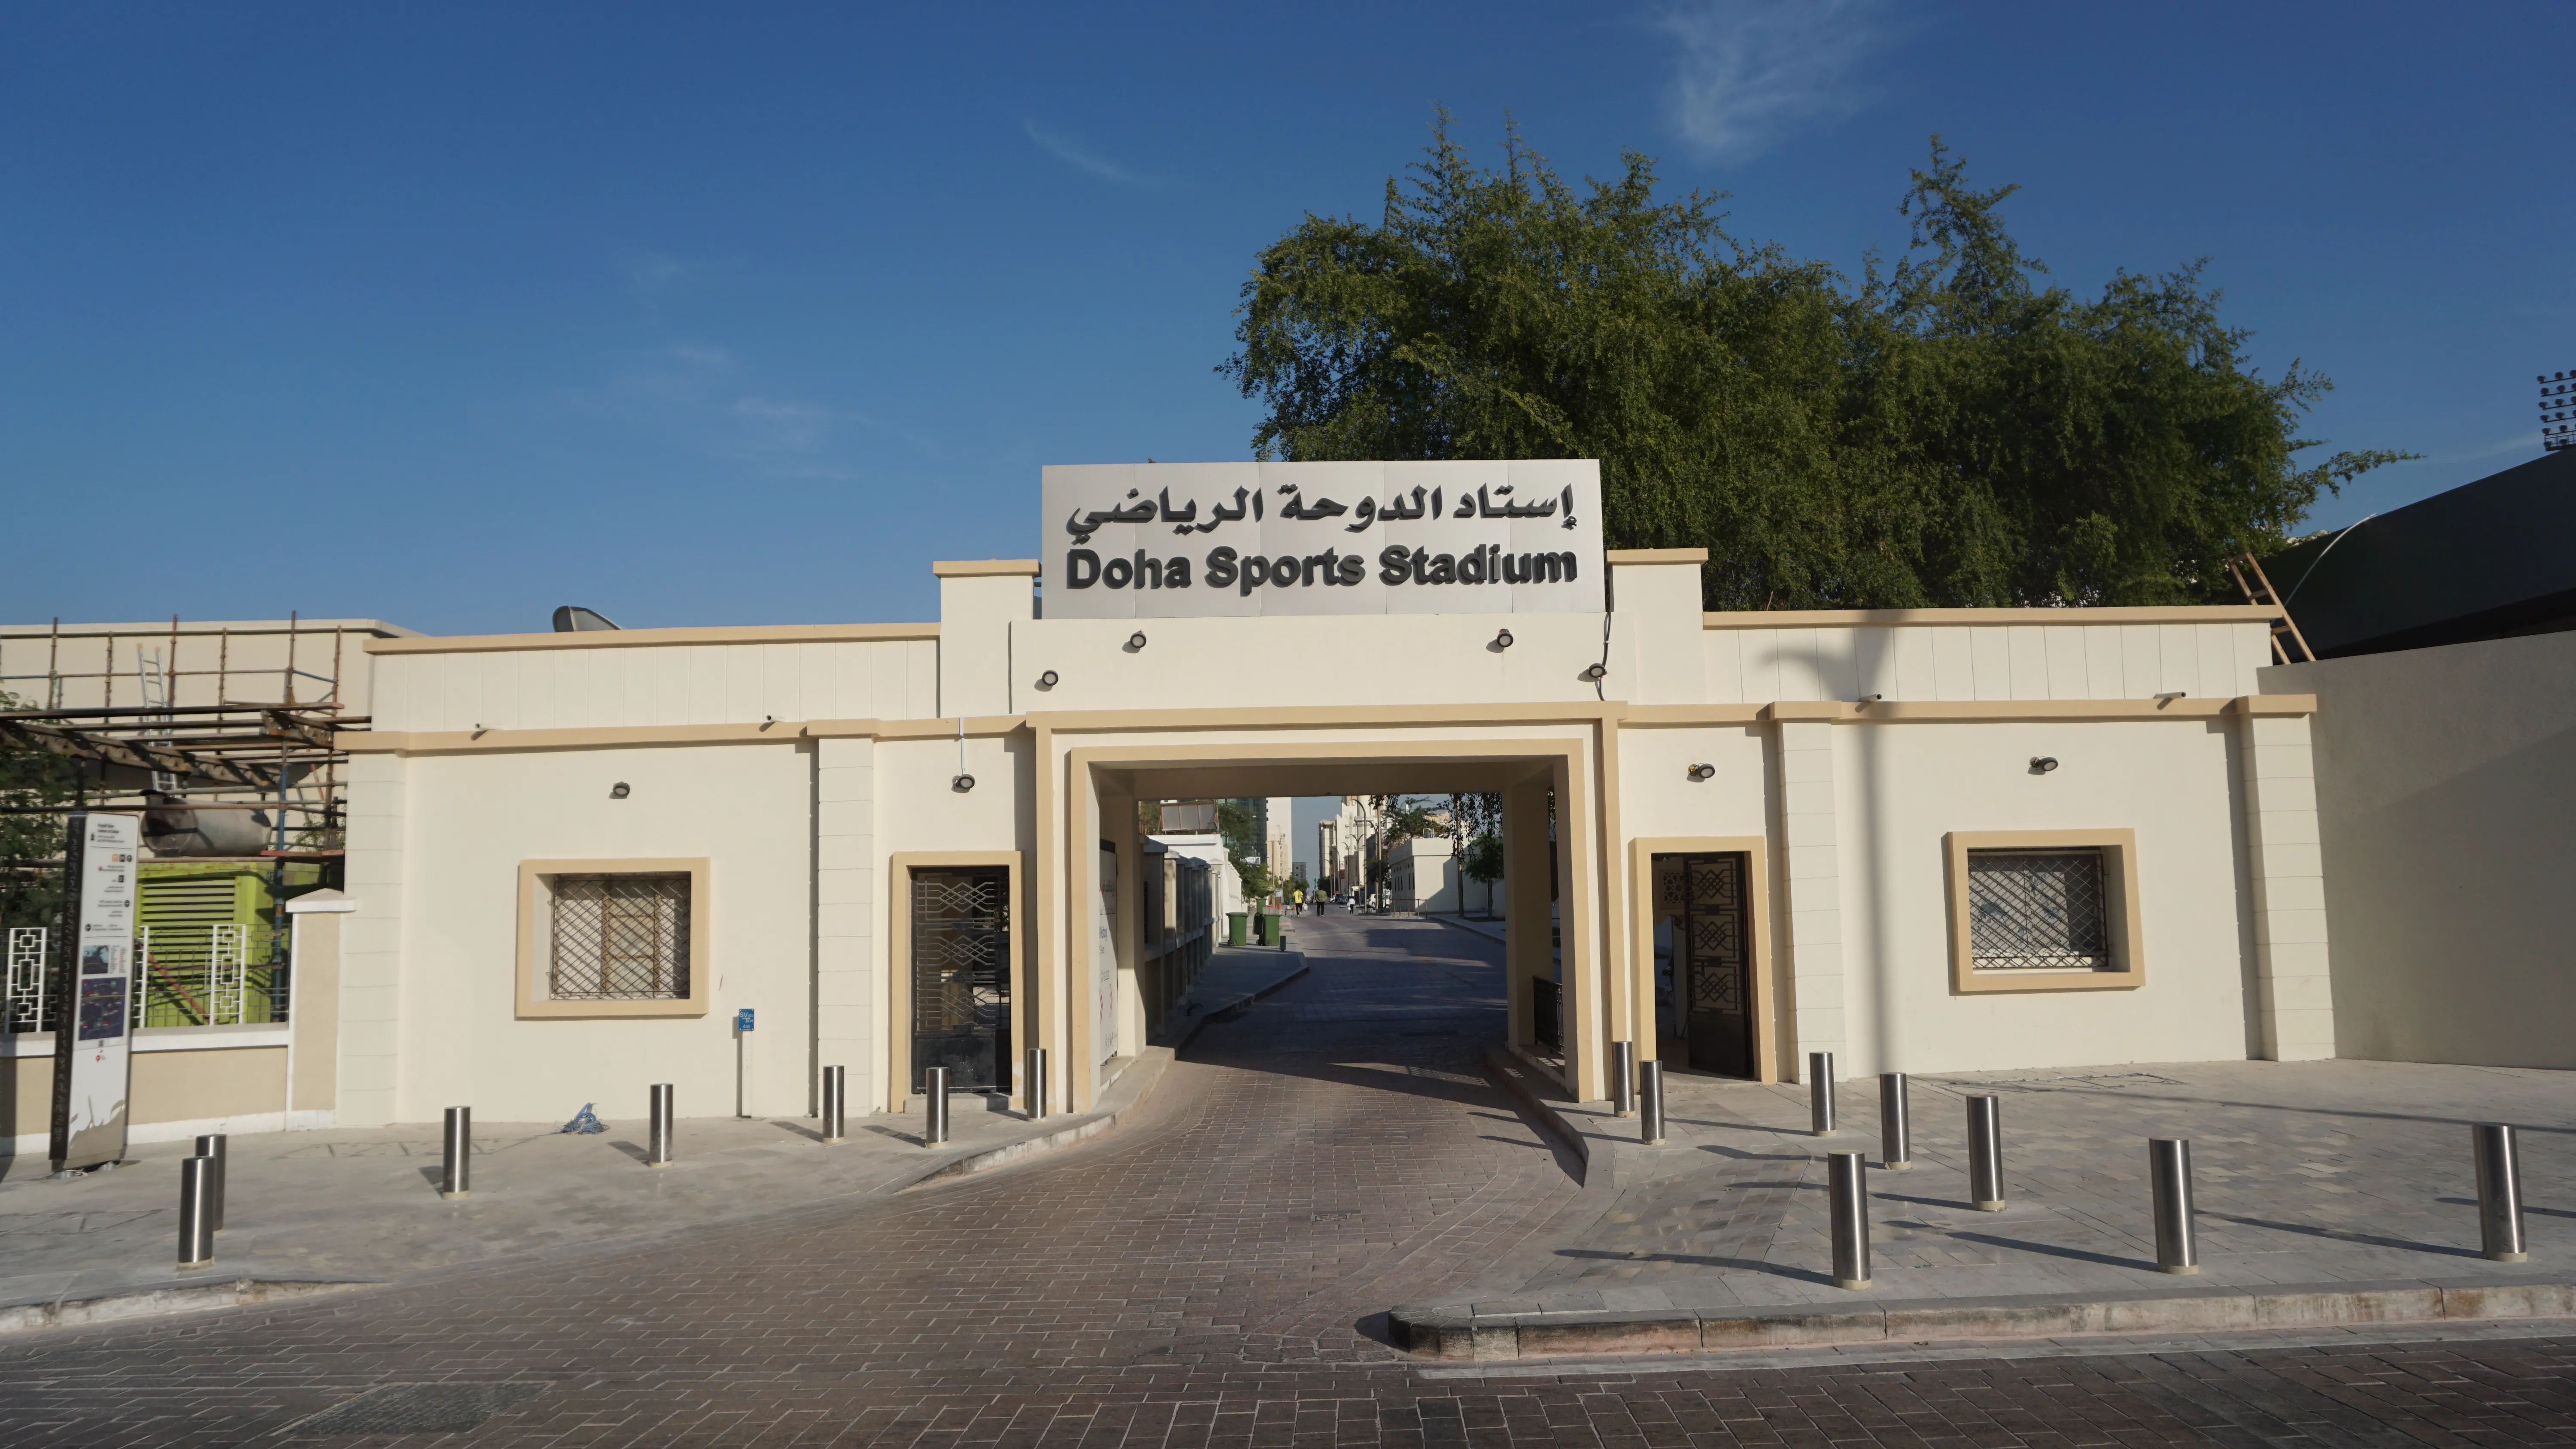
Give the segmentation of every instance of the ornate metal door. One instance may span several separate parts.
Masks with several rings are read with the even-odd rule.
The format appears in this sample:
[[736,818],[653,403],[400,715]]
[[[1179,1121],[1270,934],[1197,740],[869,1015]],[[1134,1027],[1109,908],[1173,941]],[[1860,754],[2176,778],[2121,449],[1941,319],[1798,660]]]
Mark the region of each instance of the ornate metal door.
[[1676,956],[1686,997],[1686,1026],[1690,1064],[1697,1069],[1737,1077],[1754,1077],[1747,889],[1750,857],[1742,852],[1687,854],[1681,858],[1682,909],[1675,935]]
[[997,868],[916,868],[911,872],[912,1042],[911,1082],[918,1091],[930,1066],[947,1067],[951,1089],[1005,1089],[1013,1053],[1010,1038],[1010,908],[1007,870]]

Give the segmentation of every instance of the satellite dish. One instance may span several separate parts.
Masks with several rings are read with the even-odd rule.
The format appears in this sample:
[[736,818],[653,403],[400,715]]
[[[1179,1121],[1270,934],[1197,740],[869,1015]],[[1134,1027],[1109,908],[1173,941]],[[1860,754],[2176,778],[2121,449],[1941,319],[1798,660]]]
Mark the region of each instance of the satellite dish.
[[557,607],[552,616],[553,632],[580,632],[606,630],[617,630],[621,627],[598,612],[584,607],[566,605]]

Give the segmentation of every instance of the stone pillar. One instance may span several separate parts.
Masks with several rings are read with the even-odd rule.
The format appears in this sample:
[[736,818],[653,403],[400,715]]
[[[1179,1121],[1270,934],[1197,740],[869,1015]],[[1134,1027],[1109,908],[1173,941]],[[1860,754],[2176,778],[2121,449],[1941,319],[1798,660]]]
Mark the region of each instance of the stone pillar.
[[2308,711],[2314,704],[2309,696],[2251,697],[2242,701],[2241,737],[2248,854],[2254,914],[2258,1043],[2263,1057],[2282,1061],[2332,1058],[2337,1053]]
[[813,860],[814,1075],[807,1089],[819,1103],[821,1066],[841,1065],[853,1095],[847,1107],[854,1112],[885,1111],[891,1106],[879,1038],[883,1031],[883,987],[876,967],[887,917],[875,886],[879,859],[874,836],[874,741],[866,738],[824,738],[814,741]]
[[396,753],[352,753],[348,763],[346,888],[360,907],[348,916],[342,938],[339,1011],[338,1095],[335,1126],[381,1126],[397,1121],[401,1039],[406,761]]
[[343,922],[359,904],[338,890],[311,891],[288,902],[285,910],[292,916],[288,1084],[284,1130],[319,1129],[337,1125]]
[[1546,780],[1540,776],[1509,787],[1504,793],[1506,974],[1508,989],[1509,1041],[1516,1046],[1530,1046],[1534,1025],[1530,1013],[1531,981],[1550,979],[1553,973],[1551,934]]
[[1015,692],[1029,685],[1011,677],[1013,627],[1033,618],[1033,582],[1040,569],[1035,559],[934,563],[933,571],[940,581],[939,711],[942,718],[1012,714]]
[[1803,1082],[1807,1052],[1824,1051],[1846,1054],[1845,976],[1834,743],[1831,704],[1803,706],[1785,702],[1769,707],[1778,735],[1783,840],[1787,883],[1789,1009],[1784,1018],[1789,1028],[1784,1077]]

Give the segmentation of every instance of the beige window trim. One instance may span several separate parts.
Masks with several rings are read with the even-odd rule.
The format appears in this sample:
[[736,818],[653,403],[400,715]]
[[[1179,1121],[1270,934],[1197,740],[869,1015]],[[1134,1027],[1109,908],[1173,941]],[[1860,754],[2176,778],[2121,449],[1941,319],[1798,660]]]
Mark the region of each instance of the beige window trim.
[[[2130,828],[2092,830],[1952,832],[1945,837],[1953,988],[1957,994],[2133,989],[2144,984],[2135,834]],[[1968,851],[1991,849],[2073,849],[2098,848],[2105,854],[2106,913],[2113,965],[2111,970],[2062,971],[2016,970],[1979,973],[1974,970],[1969,905]]]
[[[519,867],[519,918],[517,956],[517,1016],[521,1019],[618,1019],[704,1016],[710,1010],[711,866],[707,858],[524,859]],[[689,994],[683,998],[640,1000],[552,1000],[544,994],[545,955],[538,940],[538,912],[549,878],[569,874],[681,874],[689,875]]]
[[1003,867],[1006,871],[1006,894],[1011,904],[1013,937],[1007,970],[1010,988],[1010,1022],[1015,1060],[1000,1065],[1015,1086],[1007,1101],[1016,1106],[1026,1107],[1022,1067],[1027,1046],[1042,1044],[1031,1040],[1028,911],[1023,891],[1022,852],[1014,851],[935,851],[895,852],[889,856],[890,960],[885,973],[884,1019],[888,1024],[885,1087],[887,1101],[898,1111],[908,1111],[912,1095],[912,1010],[911,873],[915,867]]

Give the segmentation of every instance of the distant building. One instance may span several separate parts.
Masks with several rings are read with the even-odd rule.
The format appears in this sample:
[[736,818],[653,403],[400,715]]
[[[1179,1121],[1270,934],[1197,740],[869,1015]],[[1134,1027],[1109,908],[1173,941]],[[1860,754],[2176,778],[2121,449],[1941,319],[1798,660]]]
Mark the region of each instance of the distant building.
[[1388,860],[1388,885],[1392,909],[1426,914],[1454,914],[1461,909],[1458,866],[1450,840],[1437,836],[1406,839],[1393,847]]

